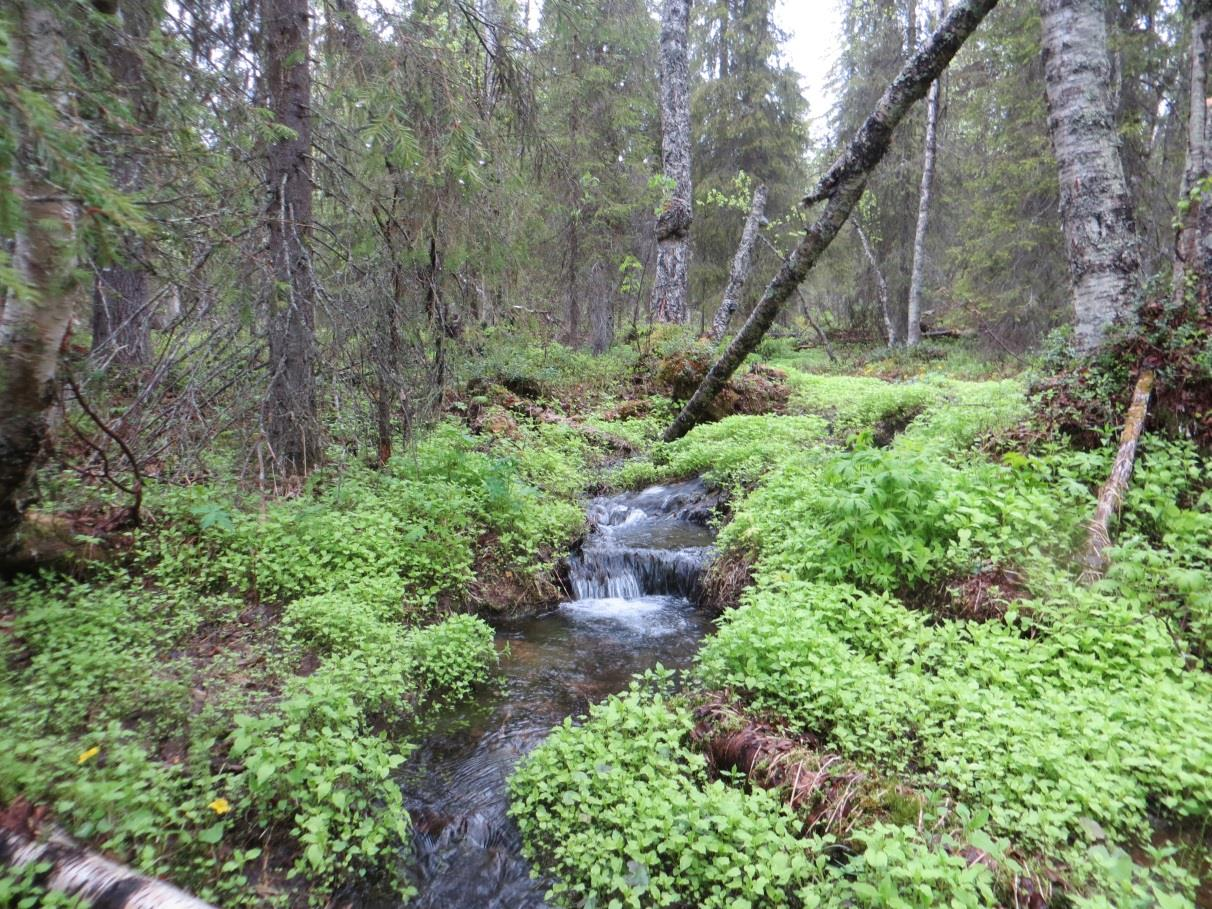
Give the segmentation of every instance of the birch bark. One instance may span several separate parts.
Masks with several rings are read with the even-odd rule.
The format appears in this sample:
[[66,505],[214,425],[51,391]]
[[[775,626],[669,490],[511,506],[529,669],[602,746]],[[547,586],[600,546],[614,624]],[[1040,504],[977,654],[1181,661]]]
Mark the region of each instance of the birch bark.
[[[931,85],[927,95],[926,108],[927,118],[919,201],[913,247],[913,256],[907,310],[907,325],[906,338],[907,346],[916,346],[921,341],[921,302],[925,255],[925,241],[928,225],[937,149],[937,131],[940,101],[941,80],[936,79]],[[941,8],[945,14],[945,2]]]
[[1108,328],[1117,319],[1130,318],[1132,299],[1138,285],[1140,262],[1131,201],[1125,181],[1111,105],[1104,3],[1099,0],[1041,0],[1045,84],[1049,113],[1049,128],[1059,169],[1061,213],[1069,261],[1078,348],[1087,352],[1099,347]]
[[[21,222],[14,239],[13,266],[25,291],[10,293],[0,316],[0,562],[15,554],[24,505],[23,492],[34,471],[48,428],[47,412],[53,400],[59,353],[73,317],[76,288],[78,203],[53,182],[34,137],[19,135],[13,184],[19,196]],[[11,48],[24,85],[41,93],[53,105],[61,128],[70,130],[76,126],[69,96],[64,88],[68,80],[66,47],[57,11],[39,0],[21,2]]]
[[895,347],[900,344],[900,340],[895,323],[890,310],[888,286],[882,270],[879,265],[866,233],[856,220],[854,226],[865,256],[875,276],[877,284],[877,294],[886,335],[888,347]]
[[651,307],[654,321],[684,323],[688,316],[688,273],[690,258],[689,232],[693,216],[692,203],[690,136],[688,40],[690,0],[664,0],[662,10],[660,48],[661,68],[660,102],[662,127],[662,163],[664,176],[673,183],[671,194],[656,223],[657,259]]
[[714,317],[709,337],[711,341],[718,342],[724,335],[732,318],[739,306],[743,288],[751,269],[753,257],[753,250],[763,221],[767,194],[767,187],[763,183],[755,189],[750,210],[745,222],[740,242],[736,251],[721,304]]

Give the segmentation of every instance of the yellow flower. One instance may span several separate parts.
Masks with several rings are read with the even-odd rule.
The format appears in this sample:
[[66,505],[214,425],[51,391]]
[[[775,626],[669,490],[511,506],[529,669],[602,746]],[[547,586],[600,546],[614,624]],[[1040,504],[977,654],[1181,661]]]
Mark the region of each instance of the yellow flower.
[[220,796],[206,806],[213,810],[216,814],[221,815],[228,813],[231,809],[230,804],[227,799]]
[[93,746],[80,754],[77,759],[77,764],[82,765],[94,757],[100,752],[100,748],[98,746]]

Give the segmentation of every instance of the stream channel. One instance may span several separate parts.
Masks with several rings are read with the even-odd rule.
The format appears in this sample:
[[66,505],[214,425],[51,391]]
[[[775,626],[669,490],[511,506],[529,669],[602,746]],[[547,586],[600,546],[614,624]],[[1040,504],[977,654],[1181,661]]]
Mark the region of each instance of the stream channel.
[[424,739],[403,769],[402,786],[414,828],[413,881],[420,893],[408,906],[430,909],[529,909],[544,906],[543,894],[551,882],[531,879],[516,826],[508,816],[507,780],[517,762],[566,717],[586,713],[589,705],[625,688],[632,675],[660,663],[669,668],[688,667],[711,620],[692,604],[700,577],[711,555],[712,536],[706,525],[713,502],[698,480],[594,499],[589,504],[590,531],[580,551],[569,558],[569,579],[576,598],[539,617],[495,622],[499,647],[507,643],[510,655],[501,661],[503,681],[442,721],[441,729]]

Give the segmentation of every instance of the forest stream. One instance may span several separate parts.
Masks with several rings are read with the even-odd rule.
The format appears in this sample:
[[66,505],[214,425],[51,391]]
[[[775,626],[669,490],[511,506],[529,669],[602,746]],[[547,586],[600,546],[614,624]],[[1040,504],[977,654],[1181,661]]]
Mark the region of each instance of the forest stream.
[[632,676],[659,663],[672,669],[688,666],[711,620],[692,603],[701,573],[710,558],[712,534],[705,524],[710,511],[704,485],[697,480],[593,499],[589,505],[590,533],[580,551],[570,558],[569,580],[577,598],[534,618],[496,622],[498,648],[509,647],[502,661],[503,680],[444,721],[442,728],[424,740],[406,765],[402,779],[406,802],[414,824],[414,883],[420,893],[410,905],[432,909],[473,906],[497,909],[540,907],[549,882],[531,879],[516,827],[508,816],[507,780],[516,763],[566,717],[584,714],[590,705],[625,687]]

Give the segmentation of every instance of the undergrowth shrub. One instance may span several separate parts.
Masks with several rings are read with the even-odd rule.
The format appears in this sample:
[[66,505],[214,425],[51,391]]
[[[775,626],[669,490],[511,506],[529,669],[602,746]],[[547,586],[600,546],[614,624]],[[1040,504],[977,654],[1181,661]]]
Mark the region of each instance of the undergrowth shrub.
[[[454,616],[438,624],[405,632],[390,627],[391,633],[365,641],[360,648],[323,665],[313,675],[293,681],[277,709],[255,716],[237,716],[230,752],[244,767],[232,784],[233,792],[246,798],[252,814],[261,825],[284,828],[300,846],[291,873],[333,888],[395,863],[383,861],[407,836],[410,822],[393,772],[406,758],[411,746],[386,732],[444,702],[465,698],[497,662],[492,629],[472,616]],[[406,896],[410,889],[403,878],[392,879],[398,893]]]
[[792,906],[837,909],[862,906],[883,909],[925,908],[940,905],[971,909],[994,904],[990,871],[953,853],[957,844],[947,837],[928,844],[915,828],[880,823],[856,836],[857,851],[839,866],[834,859],[838,844],[832,835],[799,836],[800,823],[775,795],[761,788],[743,789],[709,776],[705,759],[688,744],[694,720],[684,702],[652,691],[649,680],[592,708],[584,726],[566,721],[521,764],[511,781],[512,805],[529,855],[554,871],[559,880],[548,896],[562,906],[674,906],[737,907]]
[[772,578],[752,593],[745,607],[726,614],[718,634],[700,652],[698,671],[705,685],[741,691],[755,709],[773,711],[796,728],[820,734],[831,750],[896,771],[927,788],[940,788],[989,813],[994,830],[1051,856],[1083,855],[1093,844],[1090,820],[1121,842],[1147,836],[1151,807],[1181,818],[1204,818],[1212,808],[1212,681],[1184,670],[1164,625],[1124,601],[1075,590],[1056,602],[1033,601],[1022,605],[1043,619],[1010,612],[1002,622],[934,622],[885,595],[866,594],[841,585]]
[[708,782],[705,759],[688,746],[692,718],[687,708],[634,683],[630,690],[592,708],[584,726],[565,721],[520,765],[511,782],[512,811],[524,836],[528,854],[556,872],[559,880],[548,896],[561,906],[681,906],[724,907],[780,905],[812,879],[816,869],[795,833],[795,818],[765,791],[743,792],[718,781]]
[[507,449],[490,454],[477,449],[475,440],[453,422],[439,424],[410,450],[395,457],[384,472],[347,465],[339,475],[314,474],[309,493],[292,500],[276,500],[258,511],[208,489],[158,490],[151,505],[162,513],[164,525],[142,541],[143,565],[164,585],[212,591],[251,590],[261,599],[278,600],[351,588],[367,577],[399,579],[407,605],[414,611],[430,609],[445,596],[461,596],[471,578],[479,538],[488,533],[495,535],[494,553],[507,564],[529,567],[541,549],[560,547],[580,530],[584,517],[571,495],[583,483],[584,453],[578,443],[556,430],[534,430],[529,454]]
[[1212,665],[1212,528],[1212,469],[1190,441],[1166,441],[1147,437],[1128,492],[1121,525],[1103,589],[1133,600],[1139,607],[1164,616],[1173,631],[1205,669]]
[[702,474],[716,485],[732,487],[752,482],[776,465],[820,442],[825,432],[825,423],[817,417],[787,417],[735,415],[713,423],[700,425],[683,438],[672,443],[656,443],[648,460],[638,460],[622,465],[613,480],[621,486],[633,486],[665,479],[681,478]]

